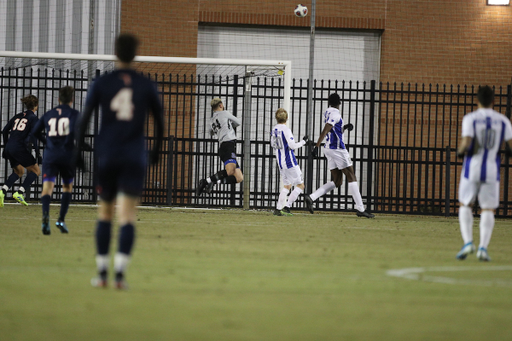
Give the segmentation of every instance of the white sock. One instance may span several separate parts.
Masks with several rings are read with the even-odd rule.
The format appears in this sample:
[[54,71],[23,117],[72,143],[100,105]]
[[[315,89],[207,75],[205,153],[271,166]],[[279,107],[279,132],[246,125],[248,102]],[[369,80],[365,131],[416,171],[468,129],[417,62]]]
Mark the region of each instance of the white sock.
[[288,199],[287,205],[288,207],[292,207],[293,204],[297,198],[303,191],[301,188],[297,187],[296,186],[290,195]]
[[7,192],[9,188],[5,185],[3,185],[2,188],[5,192]]
[[332,181],[326,183],[320,187],[314,192],[310,195],[311,199],[314,201],[325,194],[332,190],[336,188],[335,183]]
[[480,221],[480,243],[479,247],[487,248],[489,244],[495,222],[494,212],[487,210],[483,210],[481,214]]
[[115,254],[114,261],[114,269],[116,273],[120,273],[118,272],[124,273],[127,267],[130,260],[130,256],[126,254],[118,252]]
[[24,187],[19,187],[18,192],[20,192],[22,195],[25,194],[25,190],[26,191]]
[[358,211],[362,212],[365,211],[365,210],[362,199],[359,189],[357,181],[353,181],[355,182],[349,182],[348,185],[348,189],[350,194],[351,194],[356,205],[355,207]]
[[289,190],[283,187],[280,192],[280,193],[277,204],[277,210],[282,210],[284,203],[289,192]]
[[211,183],[212,181],[210,177],[207,177],[206,179],[207,183]]
[[468,206],[460,206],[459,209],[459,215],[460,229],[462,237],[464,244],[466,244],[473,241],[472,226],[473,228],[473,216],[471,208]]
[[96,263],[98,272],[100,272],[104,270],[107,271],[109,266],[109,256],[107,255],[96,255]]

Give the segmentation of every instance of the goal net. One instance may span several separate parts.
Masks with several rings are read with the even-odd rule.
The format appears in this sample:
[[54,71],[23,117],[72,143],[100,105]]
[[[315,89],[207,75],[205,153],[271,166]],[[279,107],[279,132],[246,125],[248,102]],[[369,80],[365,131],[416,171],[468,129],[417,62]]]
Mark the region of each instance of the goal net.
[[[157,85],[164,107],[165,141],[160,164],[149,168],[143,199],[144,203],[216,206],[243,206],[247,208],[256,204],[254,194],[272,199],[267,192],[277,193],[276,184],[263,180],[264,192],[261,192],[262,177],[278,178],[277,168],[268,166],[273,163],[272,152],[266,144],[273,121],[273,113],[280,107],[290,110],[291,63],[287,61],[271,60],[244,60],[201,58],[184,58],[137,56],[134,65],[135,69],[152,79]],[[87,91],[94,79],[115,69],[115,57],[110,55],[93,55],[19,52],[0,52],[0,102],[2,128],[16,113],[23,111],[20,98],[28,94],[34,94],[39,100],[38,117],[58,104],[58,89],[69,84],[75,88],[74,108],[80,110],[84,108]],[[237,151],[245,176],[244,187],[222,186],[211,196],[195,198],[193,194],[198,180],[214,173],[223,168],[217,153],[217,141],[209,135],[210,102],[213,97],[221,97],[228,111],[241,118],[243,126],[237,131],[238,139]],[[90,171],[76,175],[74,200],[94,201],[96,197],[93,181],[93,175]],[[0,183],[4,182],[10,172],[8,163],[0,159]],[[88,141],[94,148],[93,137],[99,130],[99,119],[90,124]],[[146,126],[149,148],[152,143],[153,124],[150,115]],[[84,152],[89,171],[95,169],[92,153]],[[38,193],[34,190],[30,198],[38,198]],[[258,174],[260,178],[248,176]]]

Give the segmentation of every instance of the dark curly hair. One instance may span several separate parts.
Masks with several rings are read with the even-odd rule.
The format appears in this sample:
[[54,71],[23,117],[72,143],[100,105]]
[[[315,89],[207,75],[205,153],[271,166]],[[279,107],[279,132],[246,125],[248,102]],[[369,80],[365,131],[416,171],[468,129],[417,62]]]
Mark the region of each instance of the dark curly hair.
[[36,96],[32,95],[28,95],[22,98],[21,97],[21,101],[25,106],[27,110],[34,110],[34,108],[38,106],[38,99]]

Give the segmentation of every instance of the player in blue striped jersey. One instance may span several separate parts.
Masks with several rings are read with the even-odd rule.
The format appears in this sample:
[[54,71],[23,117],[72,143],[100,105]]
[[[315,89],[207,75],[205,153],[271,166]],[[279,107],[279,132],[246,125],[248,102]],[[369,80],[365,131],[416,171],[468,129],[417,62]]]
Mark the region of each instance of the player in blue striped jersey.
[[[34,112],[38,110],[38,98],[33,95],[29,95],[21,99],[21,101],[27,110],[16,115],[7,123],[2,132],[5,146],[2,157],[10,161],[13,172],[2,187],[0,191],[0,207],[3,207],[6,193],[14,184],[19,179],[23,176],[24,168],[28,171],[25,179],[19,189],[13,195],[14,199],[23,205],[28,206],[24,197],[26,192],[41,173],[37,162],[40,159],[38,141],[30,134],[33,127],[36,123],[38,119]],[[32,145],[34,145],[36,150],[37,159],[31,154]]]
[[[279,108],[274,115],[278,124],[274,126],[271,132],[271,145],[274,151],[282,179],[283,183],[283,188],[281,189],[274,215],[280,216],[285,215],[291,215],[290,208],[298,197],[304,190],[304,186],[302,173],[295,156],[294,150],[303,147],[307,141],[307,135],[299,142],[295,142],[292,132],[286,125],[288,118],[288,114],[285,109]],[[296,186],[288,198],[287,204],[283,206],[287,196],[292,186]]]
[[512,126],[510,120],[505,116],[491,109],[494,99],[494,92],[490,87],[484,86],[479,89],[477,93],[478,106],[477,110],[464,116],[462,123],[462,135],[458,150],[458,156],[464,158],[459,187],[459,218],[461,234],[464,242],[462,249],[457,255],[457,259],[462,260],[469,254],[475,251],[472,232],[473,218],[471,207],[477,197],[482,210],[480,222],[480,242],[476,257],[482,261],[491,261],[487,251],[494,225],[494,210],[499,206],[500,166],[501,161],[499,152],[504,140],[512,149]]
[[354,125],[350,124],[344,125],[339,109],[341,102],[339,95],[335,92],[329,96],[328,101],[329,107],[324,114],[324,121],[325,125],[312,152],[313,156],[318,156],[318,149],[322,141],[326,140],[324,149],[324,153],[327,159],[329,168],[331,172],[332,180],[323,185],[310,195],[305,195],[305,201],[311,213],[313,213],[313,202],[326,193],[341,186],[343,173],[347,177],[349,193],[353,196],[358,217],[374,218],[374,215],[366,211],[364,207],[358,185],[356,176],[353,169],[351,159],[343,140],[343,133],[345,129],[352,130]]
[[117,59],[116,70],[97,79],[89,90],[83,115],[77,137],[78,150],[81,149],[88,122],[97,106],[101,107],[101,125],[99,133],[95,140],[95,151],[98,165],[97,180],[100,198],[96,236],[98,278],[93,278],[92,285],[106,288],[109,260],[109,249],[111,237],[111,230],[115,207],[117,202],[117,221],[120,226],[118,250],[114,258],[115,284],[118,289],[125,289],[125,273],[130,257],[135,238],[136,207],[142,193],[147,163],[146,143],[144,133],[147,110],[151,111],[154,117],[156,136],[154,145],[149,155],[150,164],[157,164],[163,136],[163,109],[155,84],[132,68],[132,62],[135,57],[138,44],[137,38],[130,34],[122,34],[116,39],[115,48]]
[[[42,233],[48,236],[51,232],[49,220],[50,203],[57,175],[60,174],[62,181],[62,193],[60,213],[56,226],[62,233],[69,233],[68,229],[65,223],[65,217],[67,213],[71,199],[75,169],[71,162],[75,146],[75,128],[80,113],[76,110],[71,108],[73,102],[74,88],[70,86],[65,86],[59,90],[59,101],[60,105],[44,114],[34,127],[32,131],[33,135],[46,144],[45,148],[42,168],[43,172],[43,187],[41,196],[42,208]],[[45,130],[45,136],[41,133]]]

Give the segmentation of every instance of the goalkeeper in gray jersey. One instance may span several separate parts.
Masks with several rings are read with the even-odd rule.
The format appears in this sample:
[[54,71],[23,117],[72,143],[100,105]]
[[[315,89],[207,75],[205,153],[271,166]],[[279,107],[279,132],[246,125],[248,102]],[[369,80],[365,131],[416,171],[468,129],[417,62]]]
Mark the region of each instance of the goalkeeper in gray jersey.
[[219,143],[219,155],[224,165],[225,169],[218,172],[205,179],[201,179],[196,190],[196,196],[200,196],[204,192],[211,193],[213,187],[216,183],[233,184],[243,182],[243,174],[236,160],[236,131],[233,129],[241,125],[241,120],[226,110],[220,98],[214,98],[211,102],[213,113],[210,122],[210,134],[217,135]]

